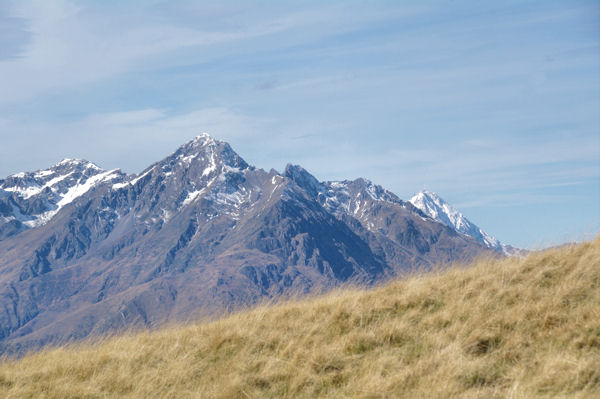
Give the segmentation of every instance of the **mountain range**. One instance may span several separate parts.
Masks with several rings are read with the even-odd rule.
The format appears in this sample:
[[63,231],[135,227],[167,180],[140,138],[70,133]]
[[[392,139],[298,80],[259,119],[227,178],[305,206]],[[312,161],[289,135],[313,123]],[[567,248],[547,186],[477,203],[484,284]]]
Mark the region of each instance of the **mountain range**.
[[265,299],[321,291],[344,284],[372,285],[417,269],[427,269],[453,261],[467,261],[482,254],[509,255],[509,247],[483,232],[433,193],[422,192],[406,202],[393,193],[365,179],[321,182],[300,166],[288,164],[283,172],[261,170],[246,163],[228,144],[203,134],[182,145],[173,153],[138,174],[128,175],[118,170],[105,170],[86,160],[66,159],[48,169],[12,175],[0,181],[0,353],[17,353],[47,344],[64,342],[135,327],[154,327],[170,322],[179,322],[251,305]]

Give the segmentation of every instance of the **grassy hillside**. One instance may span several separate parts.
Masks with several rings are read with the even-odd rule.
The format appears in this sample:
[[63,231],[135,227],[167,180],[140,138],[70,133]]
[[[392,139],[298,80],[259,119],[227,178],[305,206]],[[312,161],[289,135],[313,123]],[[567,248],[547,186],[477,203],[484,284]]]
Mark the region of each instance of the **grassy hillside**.
[[256,309],[212,322],[111,339],[104,342],[50,350],[0,364],[0,397],[15,398],[39,397],[54,398],[84,397],[231,398],[311,398],[315,397],[408,398],[524,398],[545,397],[600,398],[600,238],[594,242],[533,255],[525,259],[485,260],[466,268],[455,268],[441,273],[418,276],[369,291],[348,290],[317,298]]

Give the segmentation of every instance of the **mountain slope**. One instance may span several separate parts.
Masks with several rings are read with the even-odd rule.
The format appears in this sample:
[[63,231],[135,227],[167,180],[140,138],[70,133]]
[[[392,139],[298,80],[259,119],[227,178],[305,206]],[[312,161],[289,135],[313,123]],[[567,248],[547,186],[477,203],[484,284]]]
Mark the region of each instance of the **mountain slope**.
[[258,308],[215,321],[114,338],[97,343],[49,350],[0,365],[0,395],[7,398],[36,397],[58,398],[87,397],[323,398],[327,397],[462,398],[596,398],[600,393],[600,327],[597,320],[600,303],[600,237],[595,242],[533,254],[526,258],[513,257],[502,260],[484,260],[468,267],[455,267],[440,273],[416,276],[368,291],[354,290],[339,291],[322,297]]
[[494,237],[488,234],[469,220],[461,213],[451,206],[435,193],[423,190],[410,199],[411,203],[430,217],[450,227],[454,228],[458,232],[473,238],[488,248],[495,250],[506,255],[524,255],[526,251],[502,243]]
[[136,175],[102,180],[62,207],[46,223],[0,240],[0,352],[18,352],[49,343],[71,340],[137,326],[151,327],[252,304],[267,298],[318,291],[346,283],[372,284],[416,268],[427,268],[456,259],[468,259],[485,253],[485,248],[472,239],[428,218],[410,204],[365,180],[321,183],[300,167],[289,166],[283,174],[255,168],[245,162],[227,143],[202,135],[183,145],[170,155]]

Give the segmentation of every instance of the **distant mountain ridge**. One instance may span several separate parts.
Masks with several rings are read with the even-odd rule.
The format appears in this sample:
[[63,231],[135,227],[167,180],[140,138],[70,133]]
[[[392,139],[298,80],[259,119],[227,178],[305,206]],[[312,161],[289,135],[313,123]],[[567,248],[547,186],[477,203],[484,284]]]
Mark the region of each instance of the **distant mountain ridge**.
[[41,345],[86,337],[135,326],[153,326],[244,306],[281,295],[313,292],[350,282],[369,285],[412,270],[470,258],[491,251],[476,240],[434,220],[408,202],[365,179],[322,183],[300,166],[288,165],[283,173],[258,169],[245,162],[228,144],[203,133],[136,175],[126,175],[118,170],[106,171],[84,160],[68,160],[43,171],[14,175],[1,180],[0,259],[0,352],[17,352]]
[[523,250],[501,243],[499,240],[483,231],[480,227],[474,224],[461,213],[454,208],[445,201],[437,194],[426,190],[422,190],[410,199],[411,203],[430,217],[452,228],[461,233],[473,238],[488,248],[495,250],[509,256],[520,254]]

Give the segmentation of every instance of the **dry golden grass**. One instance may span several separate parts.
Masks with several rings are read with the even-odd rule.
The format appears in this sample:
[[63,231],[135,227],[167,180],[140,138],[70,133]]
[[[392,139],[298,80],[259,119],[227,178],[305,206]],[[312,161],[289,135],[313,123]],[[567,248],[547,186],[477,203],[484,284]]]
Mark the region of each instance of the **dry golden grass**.
[[261,307],[212,322],[109,339],[104,342],[49,350],[0,364],[0,396],[7,398],[100,398],[115,397],[154,398],[306,398],[320,397],[343,398],[536,398],[600,398],[600,241],[599,237],[595,242],[532,255],[525,259],[482,260],[467,268],[456,267],[446,271],[413,277],[368,291],[347,290],[312,299]]

